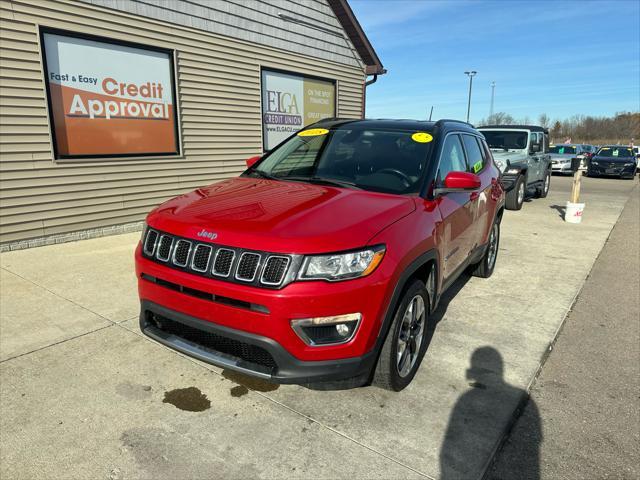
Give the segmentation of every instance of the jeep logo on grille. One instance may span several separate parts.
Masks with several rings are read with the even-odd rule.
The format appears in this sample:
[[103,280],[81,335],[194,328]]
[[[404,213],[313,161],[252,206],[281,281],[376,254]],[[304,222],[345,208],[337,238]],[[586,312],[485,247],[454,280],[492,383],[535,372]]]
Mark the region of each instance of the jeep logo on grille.
[[211,240],[215,240],[218,236],[218,234],[214,232],[210,232],[204,229],[201,230],[201,231],[197,233],[197,236],[202,238],[206,238]]

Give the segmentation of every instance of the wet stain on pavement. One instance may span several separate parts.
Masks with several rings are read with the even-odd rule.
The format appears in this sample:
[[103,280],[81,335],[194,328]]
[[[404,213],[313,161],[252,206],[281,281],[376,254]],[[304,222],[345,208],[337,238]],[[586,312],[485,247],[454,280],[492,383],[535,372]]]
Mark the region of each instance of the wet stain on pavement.
[[211,405],[211,403],[203,393],[196,387],[187,387],[189,388],[177,389],[165,392],[163,403],[168,403],[173,405],[177,408],[181,410],[193,412],[200,412],[209,409]]
[[247,394],[249,392],[248,388],[242,385],[238,385],[230,389],[231,396],[234,397],[240,397]]
[[236,383],[240,386],[248,390],[246,391],[240,390],[235,387],[231,388],[231,396],[238,397],[244,395],[250,390],[265,392],[273,391],[279,388],[279,384],[272,383],[261,379],[252,377],[230,370],[223,370],[222,373],[223,377]]

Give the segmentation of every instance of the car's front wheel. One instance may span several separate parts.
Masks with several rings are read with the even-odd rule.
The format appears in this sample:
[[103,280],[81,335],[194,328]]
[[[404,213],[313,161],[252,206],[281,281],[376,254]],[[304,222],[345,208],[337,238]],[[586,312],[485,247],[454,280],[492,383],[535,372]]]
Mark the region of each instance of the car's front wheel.
[[545,198],[547,195],[549,191],[551,178],[551,174],[548,170],[544,178],[543,184],[540,186],[536,187],[536,197],[539,198]]
[[524,176],[520,175],[517,179],[514,188],[507,193],[506,198],[506,208],[509,210],[520,210],[522,207],[524,201],[526,188],[525,180]]
[[374,384],[387,389],[398,391],[403,389],[411,382],[417,371],[424,356],[431,336],[432,330],[429,319],[429,297],[424,283],[416,279],[407,288],[396,310],[393,321],[380,354],[373,380]]

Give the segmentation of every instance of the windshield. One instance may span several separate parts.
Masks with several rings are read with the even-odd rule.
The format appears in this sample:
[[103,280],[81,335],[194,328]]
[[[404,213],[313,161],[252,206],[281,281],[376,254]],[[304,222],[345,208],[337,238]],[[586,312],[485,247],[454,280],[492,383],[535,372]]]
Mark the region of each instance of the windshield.
[[331,184],[342,187],[401,194],[418,193],[420,185],[420,180],[431,145],[432,137],[428,132],[340,128],[335,130],[317,129],[305,130],[295,135],[271,152],[255,167],[248,170],[244,175],[299,181],[322,184]]
[[576,148],[575,146],[565,145],[559,145],[555,146],[551,146],[549,150],[550,153],[555,154],[575,154],[576,152]]
[[485,137],[490,148],[495,149],[526,149],[528,137],[528,132],[512,131],[480,131]]
[[632,149],[629,147],[602,147],[595,156],[602,157],[614,157],[629,158],[633,156]]

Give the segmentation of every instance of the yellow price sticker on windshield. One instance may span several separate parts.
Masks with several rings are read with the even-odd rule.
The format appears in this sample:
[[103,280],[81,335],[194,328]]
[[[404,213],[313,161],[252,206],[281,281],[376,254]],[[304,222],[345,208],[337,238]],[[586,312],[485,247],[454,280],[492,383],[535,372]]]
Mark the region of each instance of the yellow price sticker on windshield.
[[329,133],[329,130],[322,128],[315,128],[317,129],[312,129],[300,131],[297,135],[302,137],[307,136],[314,136],[325,135]]
[[483,165],[483,161],[481,160],[480,160],[473,165],[473,169],[474,173],[478,173],[481,169],[482,170]]
[[411,139],[416,142],[419,143],[426,143],[430,142],[434,139],[433,138],[429,133],[423,132],[417,132],[413,134],[412,133]]

